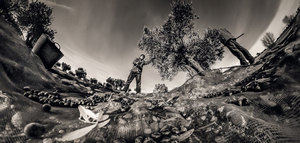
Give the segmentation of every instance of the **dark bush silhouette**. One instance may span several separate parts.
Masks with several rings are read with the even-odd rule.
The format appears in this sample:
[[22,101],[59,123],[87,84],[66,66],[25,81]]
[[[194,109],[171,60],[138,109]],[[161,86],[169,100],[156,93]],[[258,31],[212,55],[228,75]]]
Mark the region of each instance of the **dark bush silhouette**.
[[290,16],[285,16],[282,20],[283,23],[287,25],[290,23],[291,23],[292,19],[293,19],[294,15],[288,15]]
[[90,82],[93,84],[97,84],[98,80],[95,78],[90,78]]
[[264,37],[263,36],[262,42],[265,47],[269,48],[273,47],[275,43],[275,39],[273,34],[269,32],[267,32]]
[[26,43],[31,49],[36,42],[42,33],[46,34],[50,39],[54,39],[54,36],[56,32],[52,29],[50,27],[52,23],[52,8],[48,7],[47,5],[43,3],[38,1],[35,1],[30,3],[28,7],[21,10],[17,19],[20,25],[22,30],[27,33],[26,39]]
[[87,74],[85,70],[83,68],[79,67],[76,71],[75,69],[75,75],[80,79],[84,79],[85,78]]
[[22,9],[26,8],[28,4],[28,0],[0,0],[0,17],[3,17],[10,25],[16,29],[19,35],[22,35],[22,32],[19,25],[18,26],[18,22],[14,17],[20,16],[19,15],[22,10]]
[[71,70],[71,66],[67,64],[64,62],[62,62],[62,70],[65,71]]

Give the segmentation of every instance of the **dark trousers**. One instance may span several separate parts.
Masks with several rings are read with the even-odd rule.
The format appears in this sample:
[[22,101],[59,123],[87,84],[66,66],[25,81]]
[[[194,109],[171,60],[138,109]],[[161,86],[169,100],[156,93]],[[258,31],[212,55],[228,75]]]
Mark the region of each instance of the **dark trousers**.
[[248,60],[250,64],[254,63],[254,59],[247,49],[246,49],[238,44],[235,40],[228,40],[230,41],[226,42],[228,48],[231,52],[234,55],[240,60],[240,64],[243,65],[248,65],[247,59]]
[[136,79],[136,92],[139,93],[141,92],[141,73],[137,72],[135,72],[131,71],[128,77],[124,87],[124,91],[127,92],[131,83],[132,82],[135,77]]

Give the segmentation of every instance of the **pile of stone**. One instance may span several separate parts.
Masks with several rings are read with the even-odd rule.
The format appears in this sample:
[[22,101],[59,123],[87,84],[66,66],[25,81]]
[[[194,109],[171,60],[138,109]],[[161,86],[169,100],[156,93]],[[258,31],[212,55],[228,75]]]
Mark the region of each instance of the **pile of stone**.
[[23,95],[28,98],[34,101],[38,102],[42,104],[48,104],[52,106],[63,107],[77,108],[80,105],[91,106],[95,106],[98,104],[96,103],[105,102],[109,99],[108,96],[100,96],[94,95],[87,98],[73,100],[71,99],[64,98],[57,92],[49,92],[31,89],[30,87],[24,87],[24,91],[25,91]]

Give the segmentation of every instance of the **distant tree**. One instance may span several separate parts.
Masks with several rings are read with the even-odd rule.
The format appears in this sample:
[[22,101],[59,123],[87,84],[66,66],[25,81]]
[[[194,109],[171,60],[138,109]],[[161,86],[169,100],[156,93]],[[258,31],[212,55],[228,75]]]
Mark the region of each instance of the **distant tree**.
[[164,93],[168,92],[168,87],[164,84],[156,84],[154,89],[153,92],[156,93]]
[[194,30],[194,25],[193,21],[196,17],[192,9],[191,3],[179,0],[175,0],[171,6],[171,12],[167,20],[162,26],[156,27],[151,30],[146,27],[144,28],[144,32],[140,41],[138,45],[140,49],[144,51],[148,54],[150,58],[154,58],[152,63],[159,71],[160,75],[163,79],[167,79],[171,80],[178,72],[183,71],[187,71],[188,68],[201,75],[204,75],[204,70],[209,69],[211,65],[215,63],[216,60],[221,60],[223,56],[224,49],[220,46],[220,42],[212,37],[216,30],[208,29],[204,36],[202,38],[199,33]]
[[50,26],[52,23],[52,8],[49,7],[44,3],[38,1],[34,1],[29,4],[28,8],[22,10],[17,18],[22,30],[27,33],[26,42],[26,43],[31,49],[36,41],[37,41],[41,34],[46,34],[50,39],[54,39],[54,36],[56,32],[52,29],[51,30]]
[[97,84],[98,80],[95,78],[90,78],[90,82],[93,84]]
[[117,90],[121,90],[123,87],[125,83],[125,81],[121,79],[117,79],[110,77],[106,79],[107,84],[105,84],[110,86],[108,87],[112,87],[110,88]]
[[282,20],[284,24],[288,25],[292,20],[294,16],[295,15],[288,15],[290,16],[285,16]]
[[264,37],[263,36],[262,42],[265,47],[270,48],[274,46],[275,42],[274,34],[273,34],[269,32],[267,32]]
[[79,67],[76,71],[75,69],[75,73],[77,77],[81,79],[85,79],[87,74],[85,70],[83,68]]
[[16,29],[19,35],[22,35],[22,32],[15,18],[16,17],[18,16],[21,10],[25,8],[28,4],[28,0],[0,0],[0,16],[4,18],[10,25]]
[[65,71],[71,70],[71,66],[67,64],[64,62],[62,62],[62,70]]

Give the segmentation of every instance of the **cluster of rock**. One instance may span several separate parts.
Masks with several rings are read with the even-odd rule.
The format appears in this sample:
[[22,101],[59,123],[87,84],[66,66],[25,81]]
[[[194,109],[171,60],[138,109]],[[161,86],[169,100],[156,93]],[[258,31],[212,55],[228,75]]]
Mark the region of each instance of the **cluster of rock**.
[[105,102],[108,100],[109,96],[109,95],[102,96],[100,95],[94,95],[86,98],[78,99],[75,100],[62,97],[61,94],[55,91],[56,92],[49,92],[37,90],[34,90],[29,87],[24,87],[24,91],[25,91],[23,95],[28,98],[34,101],[38,102],[42,104],[48,104],[52,106],[64,107],[77,108],[79,105],[92,106],[98,105],[96,104],[100,102]]
[[211,98],[221,96],[230,96],[243,92],[239,89],[233,88],[231,89],[227,88],[219,92],[216,92],[210,93],[204,96],[204,98]]

